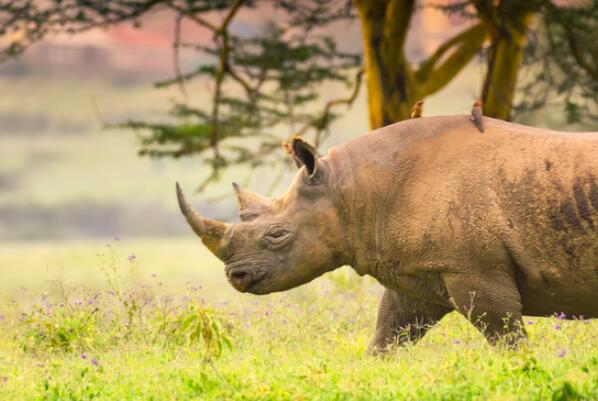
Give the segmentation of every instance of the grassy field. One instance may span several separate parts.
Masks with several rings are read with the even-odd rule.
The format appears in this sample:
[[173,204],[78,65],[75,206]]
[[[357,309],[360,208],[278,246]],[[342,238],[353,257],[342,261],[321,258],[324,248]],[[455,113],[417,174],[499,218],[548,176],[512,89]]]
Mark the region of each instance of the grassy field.
[[416,400],[598,400],[598,321],[563,321],[553,318],[525,318],[530,340],[517,351],[491,347],[461,316],[450,314],[419,343],[402,348],[381,359],[364,355],[374,324],[376,307],[381,290],[371,279],[361,279],[348,270],[337,271],[291,292],[259,297],[235,293],[226,283],[220,265],[196,240],[190,239],[112,240],[108,242],[48,242],[0,245],[0,299],[0,400]]

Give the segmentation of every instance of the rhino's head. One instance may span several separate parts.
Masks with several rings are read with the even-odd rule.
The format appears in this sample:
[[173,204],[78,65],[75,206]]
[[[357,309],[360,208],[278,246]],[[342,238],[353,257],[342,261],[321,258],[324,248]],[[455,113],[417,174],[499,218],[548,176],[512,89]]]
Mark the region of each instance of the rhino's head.
[[190,207],[177,183],[177,194],[180,207],[189,224],[210,251],[225,263],[226,276],[234,288],[242,292],[261,294],[286,290],[308,282],[328,271],[347,263],[348,244],[337,205],[333,196],[334,175],[327,160],[317,159],[312,147],[298,139],[292,143],[295,160],[301,168],[288,191],[280,198],[270,199],[252,193],[233,183],[239,204],[241,223],[235,224],[222,223],[203,218]]

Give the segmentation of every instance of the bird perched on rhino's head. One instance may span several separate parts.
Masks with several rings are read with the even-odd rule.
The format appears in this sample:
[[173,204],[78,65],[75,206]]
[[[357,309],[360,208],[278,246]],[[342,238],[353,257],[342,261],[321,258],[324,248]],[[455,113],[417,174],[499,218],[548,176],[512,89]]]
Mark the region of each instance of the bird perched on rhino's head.
[[482,107],[482,102],[480,101],[475,101],[473,104],[471,112],[471,121],[475,124],[479,131],[483,133],[484,129],[482,121],[483,114]]
[[418,100],[411,109],[411,112],[410,117],[413,118],[418,118],[422,117],[424,100]]

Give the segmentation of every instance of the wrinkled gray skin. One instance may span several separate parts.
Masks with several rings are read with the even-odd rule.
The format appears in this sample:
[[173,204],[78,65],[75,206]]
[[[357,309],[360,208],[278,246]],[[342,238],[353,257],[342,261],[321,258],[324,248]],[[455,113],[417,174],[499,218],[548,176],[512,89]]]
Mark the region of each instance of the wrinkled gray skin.
[[241,224],[226,224],[204,219],[192,210],[179,190],[179,202],[189,224],[209,248],[226,264],[226,276],[238,291],[260,294],[289,290],[343,265],[350,265],[361,275],[373,275],[386,289],[379,308],[377,326],[369,351],[385,351],[389,345],[419,339],[427,329],[453,309],[463,314],[482,331],[491,343],[505,335],[510,341],[526,336],[521,324],[521,315],[543,316],[563,312],[568,316],[598,317],[598,133],[560,133],[484,118],[485,134],[480,134],[467,115],[412,119],[383,128],[332,149],[326,157],[318,159],[302,141],[293,142],[295,153],[303,164],[289,190],[280,198],[266,199],[235,186],[241,210]]

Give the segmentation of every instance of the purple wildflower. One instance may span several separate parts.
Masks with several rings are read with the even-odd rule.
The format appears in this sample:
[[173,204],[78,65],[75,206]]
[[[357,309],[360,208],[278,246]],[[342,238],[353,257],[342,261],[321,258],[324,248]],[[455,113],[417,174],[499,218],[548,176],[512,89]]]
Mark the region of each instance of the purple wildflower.
[[81,359],[87,359],[87,355],[86,354],[82,354],[80,355]]
[[558,357],[562,358],[565,357],[566,353],[567,355],[567,351],[565,349],[561,350],[558,354]]
[[90,362],[92,365],[97,366],[99,365],[99,363],[97,359],[93,358],[92,358]]
[[127,259],[128,261],[132,263],[133,262],[136,260],[136,255],[134,254],[132,254],[128,256]]
[[564,320],[566,318],[566,314],[562,312],[560,313],[555,317],[559,320]]
[[557,325],[554,325],[554,329],[557,330],[561,330],[562,328],[563,327],[559,324],[555,324]]
[[453,340],[453,344],[460,344],[460,340]]
[[530,321],[527,322],[528,325],[533,325],[534,323],[534,322],[530,320]]

